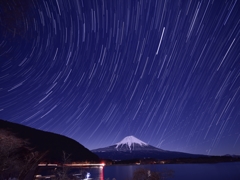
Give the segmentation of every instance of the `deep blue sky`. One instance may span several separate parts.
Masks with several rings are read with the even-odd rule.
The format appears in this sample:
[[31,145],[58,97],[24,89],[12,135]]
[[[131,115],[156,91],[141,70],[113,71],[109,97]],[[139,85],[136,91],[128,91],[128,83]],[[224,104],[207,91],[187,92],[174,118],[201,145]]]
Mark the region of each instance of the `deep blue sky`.
[[118,142],[126,136],[133,135],[145,142],[163,149],[193,153],[210,154],[239,154],[240,150],[240,2],[236,0],[217,1],[157,0],[72,0],[28,0],[24,1],[16,0],[5,0],[1,2],[0,15],[1,32],[0,47],[0,118],[44,130],[58,133],[71,137],[90,149],[111,145]]

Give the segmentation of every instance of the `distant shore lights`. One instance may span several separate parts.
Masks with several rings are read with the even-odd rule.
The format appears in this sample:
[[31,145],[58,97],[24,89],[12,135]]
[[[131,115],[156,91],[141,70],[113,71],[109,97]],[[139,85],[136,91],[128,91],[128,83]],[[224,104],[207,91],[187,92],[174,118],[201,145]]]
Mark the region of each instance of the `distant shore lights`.
[[[63,166],[74,167],[87,167],[94,166],[99,168],[103,168],[105,165],[105,163],[99,163],[101,164],[95,163],[97,164],[92,164],[88,163],[90,164],[82,163],[76,163],[72,164],[63,164]],[[40,166],[62,166],[59,164],[51,164],[45,163],[41,163],[37,165]]]

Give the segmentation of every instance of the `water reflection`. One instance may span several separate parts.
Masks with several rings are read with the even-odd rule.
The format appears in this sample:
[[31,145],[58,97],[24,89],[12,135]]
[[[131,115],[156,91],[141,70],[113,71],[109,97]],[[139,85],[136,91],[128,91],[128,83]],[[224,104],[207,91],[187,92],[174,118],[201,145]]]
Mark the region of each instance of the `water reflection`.
[[84,180],[104,180],[104,167],[69,167],[66,169],[59,167],[50,167],[44,166],[46,167],[39,167],[36,175],[35,176],[35,180],[46,179],[50,180],[54,180],[58,179],[63,176],[66,177],[68,178],[66,179],[77,180],[75,179]]
[[104,180],[104,171],[103,167],[101,168],[99,168],[99,180]]

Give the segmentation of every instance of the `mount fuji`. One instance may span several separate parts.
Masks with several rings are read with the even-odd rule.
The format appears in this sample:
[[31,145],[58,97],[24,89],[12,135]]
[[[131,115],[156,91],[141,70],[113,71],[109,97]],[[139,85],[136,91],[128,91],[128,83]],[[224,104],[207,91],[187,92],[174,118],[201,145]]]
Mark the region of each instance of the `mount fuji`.
[[167,160],[171,159],[186,158],[190,158],[207,157],[203,155],[190,154],[181,152],[168,151],[157,148],[146,143],[133,136],[128,136],[118,143],[114,145],[102,148],[92,150],[92,152],[99,156],[102,159],[109,159],[115,161],[131,160],[138,159],[140,160],[145,159]]

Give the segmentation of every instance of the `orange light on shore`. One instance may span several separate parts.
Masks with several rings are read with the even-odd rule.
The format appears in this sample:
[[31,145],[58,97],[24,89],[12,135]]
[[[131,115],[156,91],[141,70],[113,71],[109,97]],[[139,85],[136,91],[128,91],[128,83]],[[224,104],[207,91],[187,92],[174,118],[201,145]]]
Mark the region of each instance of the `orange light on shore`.
[[[63,166],[74,167],[84,167],[88,166],[86,167],[92,166],[96,166],[100,168],[103,168],[105,165],[105,163],[97,164],[98,163],[94,164],[79,163],[77,164],[63,164]],[[60,165],[56,164],[46,164],[48,163],[44,164],[46,163],[40,163],[42,164],[38,164],[38,166],[62,166],[59,164]]]
[[102,163],[100,164],[63,164],[66,166],[105,166],[104,162],[102,165]]
[[105,163],[101,163],[100,169],[101,168],[102,170],[105,165]]

